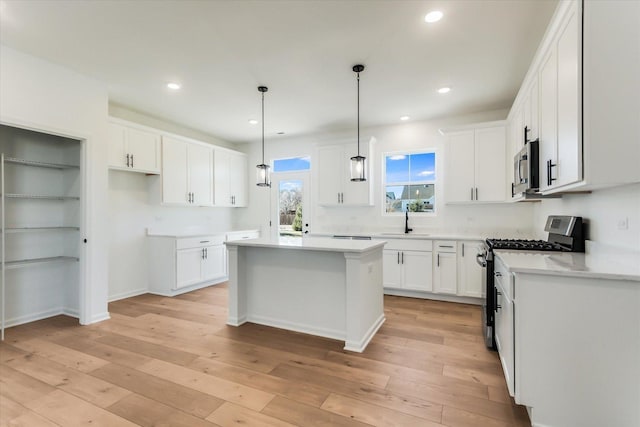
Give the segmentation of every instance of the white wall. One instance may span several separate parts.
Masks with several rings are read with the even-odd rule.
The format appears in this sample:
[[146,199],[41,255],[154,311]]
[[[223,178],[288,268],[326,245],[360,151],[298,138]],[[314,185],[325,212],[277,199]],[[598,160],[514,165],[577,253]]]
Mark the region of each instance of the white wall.
[[[594,191],[590,194],[565,195],[560,199],[545,200],[535,205],[534,212],[534,230],[539,237],[546,238],[546,234],[543,229],[548,215],[553,214],[582,216],[588,223],[587,238],[596,244],[625,249],[640,251],[640,184],[633,184]],[[629,229],[623,230],[618,228],[618,223],[622,220],[627,220]]]
[[98,82],[64,68],[0,45],[0,120],[6,124],[70,136],[79,139],[86,139],[87,201],[87,220],[84,232],[87,239],[85,265],[87,269],[86,286],[81,292],[80,321],[89,323],[107,318],[108,249],[107,206],[107,151],[106,147],[108,98],[106,88]]
[[[465,233],[481,235],[507,236],[528,235],[532,233],[533,207],[529,204],[447,205],[443,204],[444,160],[444,137],[437,132],[441,128],[480,122],[504,119],[507,111],[502,110],[490,112],[425,122],[404,123],[398,125],[361,129],[361,141],[367,141],[369,136],[375,137],[377,141],[372,158],[374,169],[373,181],[376,206],[371,207],[333,208],[316,207],[313,192],[311,201],[312,209],[310,227],[312,232],[356,233],[366,231],[385,230],[404,231],[404,218],[396,216],[383,216],[383,193],[381,180],[382,152],[435,148],[437,152],[437,167],[438,183],[436,188],[437,206],[437,216],[420,217],[416,214],[411,215],[410,226],[416,231],[428,232]],[[265,142],[265,158],[269,159],[303,155],[314,155],[314,148],[317,143],[355,141],[355,128],[352,132],[317,135],[296,138],[270,139]],[[240,213],[239,223],[261,225],[263,233],[269,229],[269,191],[276,191],[258,187],[253,184],[253,166],[260,163],[261,147],[256,143],[243,145],[249,156],[250,182],[249,187],[250,201],[249,208]],[[310,177],[318,181],[313,172]],[[317,188],[317,181],[310,187]]]
[[[160,176],[146,176],[145,174],[113,170],[109,170],[109,301],[146,292],[148,283],[148,270],[146,229],[150,228],[158,230],[181,230],[188,228],[222,232],[234,229],[234,213],[242,208],[171,207],[161,206],[158,202],[160,195],[151,193],[159,187],[151,185],[154,181],[161,180]],[[216,145],[234,148],[233,144],[194,130],[116,105],[109,105],[109,112],[111,116]]]

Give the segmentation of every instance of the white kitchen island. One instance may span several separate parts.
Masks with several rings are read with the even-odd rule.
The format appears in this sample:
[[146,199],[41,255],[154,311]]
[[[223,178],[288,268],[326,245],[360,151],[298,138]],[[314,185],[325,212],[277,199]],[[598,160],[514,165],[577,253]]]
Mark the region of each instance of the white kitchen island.
[[362,352],[385,320],[383,307],[382,252],[385,242],[365,240],[342,240],[326,238],[304,238],[300,239],[256,239],[226,242],[229,253],[229,274],[228,325],[237,326],[250,322],[346,341],[344,350]]

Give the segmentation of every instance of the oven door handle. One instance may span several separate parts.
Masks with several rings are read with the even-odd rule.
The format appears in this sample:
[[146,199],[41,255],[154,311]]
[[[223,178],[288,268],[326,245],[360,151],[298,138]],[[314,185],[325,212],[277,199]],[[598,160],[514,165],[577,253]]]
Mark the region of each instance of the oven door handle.
[[481,253],[476,255],[476,260],[477,264],[484,268],[488,267],[487,266],[485,255]]

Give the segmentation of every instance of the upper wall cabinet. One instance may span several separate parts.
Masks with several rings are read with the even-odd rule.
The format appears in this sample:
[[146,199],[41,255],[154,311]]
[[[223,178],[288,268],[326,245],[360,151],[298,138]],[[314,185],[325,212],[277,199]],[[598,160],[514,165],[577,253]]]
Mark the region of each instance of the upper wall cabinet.
[[[510,139],[514,147],[520,140],[526,121],[527,100],[536,95],[532,92],[537,88],[537,102],[531,102],[529,108],[533,132],[529,139],[539,138],[540,155],[539,162],[541,191],[545,194],[589,190],[609,186],[640,182],[640,169],[637,164],[640,153],[638,115],[640,108],[640,49],[636,49],[640,34],[637,18],[640,14],[640,2],[613,0],[605,2],[588,0],[573,0],[560,2],[509,115]],[[634,46],[621,53],[615,46]],[[536,116],[538,125],[537,135],[535,129]]]
[[160,134],[134,126],[130,126],[118,121],[111,120],[109,123],[108,144],[109,168],[114,169],[153,174],[160,174]]
[[350,158],[357,155],[357,144],[353,143],[338,145],[318,146],[318,204],[322,206],[369,206],[373,204],[371,162],[371,152],[373,140],[368,143],[360,143],[360,154],[366,158],[367,172],[365,176],[367,180],[363,182],[351,182],[350,177]]
[[505,159],[505,127],[503,122],[492,122],[485,124],[480,124],[474,127],[467,127],[463,130],[448,129],[440,131],[445,137],[446,152],[445,175],[445,199],[447,203],[469,203],[504,202],[506,193],[505,180],[505,172],[506,168]]
[[207,144],[198,144],[170,137],[162,136],[162,203],[167,204],[189,206],[213,206],[213,148]]
[[214,169],[215,173],[214,196],[214,206],[243,207],[247,207],[247,195],[248,191],[247,184],[247,156],[243,153],[233,151],[229,150],[216,148],[214,151]]

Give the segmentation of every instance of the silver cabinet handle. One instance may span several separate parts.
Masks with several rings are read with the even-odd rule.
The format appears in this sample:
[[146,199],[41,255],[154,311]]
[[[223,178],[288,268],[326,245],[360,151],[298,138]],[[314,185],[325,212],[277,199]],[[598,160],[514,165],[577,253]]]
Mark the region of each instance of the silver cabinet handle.
[[475,191],[475,199],[477,202],[478,198],[478,190],[476,186]]
[[132,169],[134,166],[134,157],[132,153],[130,156],[131,164]]
[[200,241],[200,243],[207,243],[211,242],[208,240],[204,240],[206,241]]
[[404,263],[404,252],[402,252],[401,261],[403,265]]
[[439,266],[440,262],[439,264],[440,254],[437,254],[437,264],[438,268]]
[[203,247],[201,251],[202,251],[201,259],[205,259],[205,250]]
[[341,199],[341,203],[344,203],[344,193],[340,193],[341,197],[340,195]]
[[462,246],[461,251],[462,249],[462,257],[466,256],[464,255],[465,253],[465,245],[463,242]]
[[397,252],[397,264],[400,264],[400,252]]
[[127,152],[126,157],[126,166],[129,167],[130,167],[130,156]]
[[208,259],[208,248],[203,249],[205,250],[205,259]]
[[449,245],[439,245],[440,248],[452,248],[455,246]]
[[473,197],[473,188],[470,189],[471,193],[471,197],[470,195],[472,201],[473,199],[474,201]]

